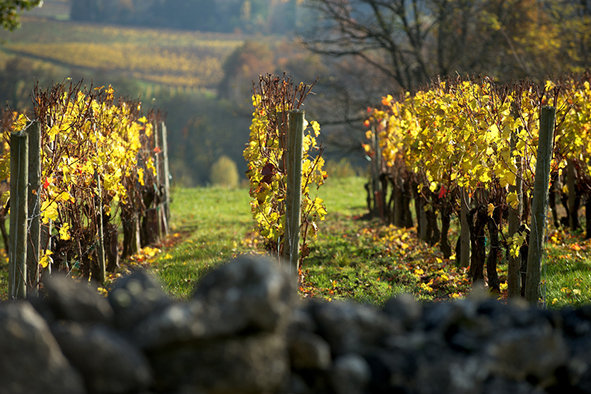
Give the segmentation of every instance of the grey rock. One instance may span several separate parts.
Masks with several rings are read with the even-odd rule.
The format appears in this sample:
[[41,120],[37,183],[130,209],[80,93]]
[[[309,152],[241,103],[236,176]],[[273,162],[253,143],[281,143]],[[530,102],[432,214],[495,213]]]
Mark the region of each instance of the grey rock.
[[560,312],[563,318],[563,330],[567,336],[575,338],[583,336],[591,337],[591,306],[584,306],[579,309],[566,308]]
[[281,389],[287,386],[289,378],[289,364],[287,351],[283,337],[276,334],[260,334],[209,341],[177,348],[165,349],[150,354],[156,380],[156,389],[165,392],[189,392],[215,394],[246,394],[282,392]]
[[82,379],[75,369],[68,363],[45,321],[27,301],[13,301],[0,303],[0,394],[40,394],[85,393]]
[[278,263],[270,259],[255,256],[243,255],[205,276],[198,284],[192,299],[201,301],[205,305],[210,325],[218,324],[216,329],[222,334],[246,330],[270,332],[285,328],[290,319],[291,313],[295,306],[297,299],[295,284],[296,279],[288,274]]
[[407,329],[411,329],[422,316],[422,305],[411,295],[407,293],[403,293],[386,301],[382,310],[386,314],[393,319],[397,320]]
[[205,308],[202,302],[193,300],[181,303],[174,303],[163,309],[160,313],[154,314],[145,319],[136,326],[130,339],[139,347],[148,350],[152,350],[169,346],[174,346],[191,342],[214,338],[220,333],[210,329],[209,323],[206,318]]
[[506,330],[487,345],[486,353],[490,358],[490,369],[493,375],[517,381],[535,380],[538,386],[544,388],[555,383],[555,372],[560,366],[565,366],[568,360],[569,352],[565,341],[559,332],[551,329],[549,325],[540,325],[527,329],[518,329]]
[[123,331],[130,331],[140,322],[153,313],[156,313],[168,306],[173,302],[164,292],[160,283],[153,275],[145,271],[137,271],[132,274],[118,280],[109,293],[108,300],[114,310],[116,327]]
[[421,320],[421,328],[425,330],[435,331],[444,333],[461,323],[467,321],[472,321],[478,314],[478,303],[468,299],[463,299],[451,302],[432,303],[425,306],[423,316]]
[[296,373],[292,373],[289,380],[288,391],[291,394],[305,394],[310,392],[310,389],[302,377]]
[[329,368],[331,364],[331,356],[330,347],[326,341],[316,334],[308,332],[302,332],[294,337],[291,341],[290,346],[290,351],[292,367],[296,369],[312,369],[325,370]]
[[357,354],[351,353],[336,358],[332,367],[329,372],[329,380],[336,394],[355,394],[364,392],[365,388],[371,379],[371,370],[364,358]]
[[118,393],[149,392],[219,394],[282,393],[306,394],[393,393],[431,394],[513,393],[528,394],[568,392],[591,393],[591,307],[553,311],[540,310],[518,302],[500,303],[477,291],[464,300],[421,304],[405,294],[388,301],[382,309],[346,302],[299,301],[295,289],[295,280],[276,263],[256,256],[242,256],[205,276],[189,301],[175,301],[166,296],[157,280],[146,272],[137,272],[117,282],[107,301],[86,286],[65,282],[47,282],[48,298],[30,298],[31,303],[20,301],[0,304],[0,394],[41,393]]
[[317,325],[317,333],[329,343],[333,356],[342,355],[349,353],[358,353],[362,354],[372,348],[382,346],[384,338],[388,335],[393,335],[402,332],[401,326],[391,321],[388,317],[371,307],[348,302],[325,302],[313,304],[310,308],[310,313]]
[[470,394],[478,392],[482,383],[489,375],[489,371],[481,357],[453,351],[446,345],[432,340],[422,351],[413,353],[416,360],[416,373],[411,383],[412,391],[421,394],[453,393],[458,394]]
[[507,393],[516,394],[542,394],[546,392],[543,389],[533,386],[527,382],[518,382],[496,377],[498,378],[489,379],[483,386],[482,390],[482,394],[509,394]]
[[402,348],[396,349],[388,349],[382,348],[377,350],[366,356],[366,360],[372,372],[371,382],[369,384],[368,392],[375,393],[404,392],[410,388],[415,380],[418,368],[417,352],[409,351]]
[[573,386],[575,386],[583,392],[587,392],[591,393],[591,336],[578,336],[575,338],[567,337],[567,342],[570,352],[566,370],[567,374],[566,380]]
[[173,345],[226,337],[232,335],[248,335],[261,332],[285,332],[296,304],[297,296],[291,277],[276,264],[267,259],[243,256],[210,273],[200,282],[193,298],[187,302],[171,304],[160,312],[151,316],[137,326],[132,337],[135,343],[144,349],[151,350]]
[[288,336],[296,335],[302,332],[314,332],[317,328],[316,324],[313,319],[308,308],[304,306],[299,305],[292,310],[291,317],[288,328]]
[[95,325],[84,325],[77,323],[64,323],[55,326],[53,330],[54,335],[69,361],[82,375],[89,393],[104,394],[110,393],[114,394],[121,393],[137,392],[148,388],[152,381],[150,366],[145,356],[128,342],[113,330],[105,326]]
[[47,278],[44,282],[44,288],[47,294],[47,300],[45,300],[45,304],[52,313],[55,320],[67,320],[79,322],[84,322],[106,324],[112,324],[114,313],[109,303],[105,298],[100,296],[96,290],[88,284],[76,283],[73,280],[62,275],[55,275]]

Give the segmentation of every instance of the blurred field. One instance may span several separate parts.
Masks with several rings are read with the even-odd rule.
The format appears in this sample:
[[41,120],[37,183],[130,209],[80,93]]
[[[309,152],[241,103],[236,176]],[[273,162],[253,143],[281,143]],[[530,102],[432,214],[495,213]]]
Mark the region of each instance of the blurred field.
[[234,49],[243,43],[243,38],[235,35],[110,26],[52,20],[27,17],[22,19],[22,27],[14,32],[0,32],[0,50],[3,54],[4,61],[11,55],[18,55],[63,67],[76,68],[104,73],[116,72],[138,80],[172,86],[194,89],[202,88],[207,89],[215,88],[223,77],[222,66],[225,59]]

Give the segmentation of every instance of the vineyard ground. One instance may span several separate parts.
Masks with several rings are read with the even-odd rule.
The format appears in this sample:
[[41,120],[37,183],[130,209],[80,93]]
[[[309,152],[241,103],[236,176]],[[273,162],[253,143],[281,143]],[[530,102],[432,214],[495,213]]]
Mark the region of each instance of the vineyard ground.
[[[329,214],[321,224],[317,241],[310,242],[310,253],[303,265],[304,281],[300,289],[301,296],[328,300],[351,299],[380,306],[389,297],[407,291],[422,300],[441,300],[465,296],[471,289],[465,270],[457,267],[454,260],[443,259],[436,247],[427,245],[416,238],[416,229],[400,229],[382,224],[376,220],[367,220],[362,216],[366,213],[364,189],[365,178],[329,179],[320,191],[321,197],[325,199]],[[158,275],[171,295],[181,299],[188,299],[201,276],[240,253],[264,253],[263,240],[252,231],[252,221],[248,205],[250,200],[247,189],[196,188],[173,190],[171,234],[161,245],[144,249],[130,260],[122,263],[121,269],[110,275],[106,288],[98,288],[105,293],[113,281],[130,271],[142,267],[150,269]],[[572,234],[561,230],[549,229],[547,252],[542,277],[544,281],[542,291],[548,308],[577,306],[591,302],[591,242],[580,233]],[[0,257],[0,298],[6,298],[8,268],[6,255]],[[499,266],[501,280],[506,281],[506,265]],[[454,242],[458,232],[452,227],[450,238]],[[505,297],[506,290],[502,290],[500,297]],[[507,289],[505,282],[500,287]]]

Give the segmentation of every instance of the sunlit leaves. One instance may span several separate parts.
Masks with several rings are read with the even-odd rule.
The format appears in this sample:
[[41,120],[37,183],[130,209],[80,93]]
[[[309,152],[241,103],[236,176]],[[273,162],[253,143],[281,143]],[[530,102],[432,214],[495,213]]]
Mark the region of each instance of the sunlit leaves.
[[45,224],[49,223],[49,220],[56,220],[58,217],[58,206],[56,201],[48,200],[44,200],[41,206],[41,214],[42,222]]
[[[154,147],[145,133],[152,130],[153,114],[140,118],[140,104],[119,100],[115,101],[113,87],[99,87],[90,90],[71,84],[57,84],[44,91],[34,89],[35,104],[33,112],[41,127],[41,186],[31,193],[38,198],[41,221],[45,224],[52,222],[52,235],[56,241],[54,246],[63,251],[52,258],[62,260],[66,255],[80,267],[90,259],[101,216],[108,217],[116,210],[126,205],[130,192],[137,193],[136,184],[153,186],[155,176]],[[4,124],[5,141],[10,132],[26,130],[29,120],[23,115],[5,113]],[[9,146],[3,147],[0,157],[0,180],[8,180]],[[51,251],[47,250],[40,263],[46,266],[51,263]],[[2,193],[3,203],[8,193]]]
[[[408,94],[396,102],[390,96],[383,99],[384,108],[371,110],[369,119],[379,140],[382,156],[387,166],[393,166],[397,162],[417,174],[419,180],[427,185],[430,191],[434,193],[443,186],[452,193],[457,188],[464,188],[471,193],[478,189],[488,189],[496,185],[502,188],[514,185],[519,176],[528,187],[532,185],[537,143],[540,97],[532,85],[523,84],[520,90],[512,92],[496,87],[493,82],[485,78],[479,81],[453,81],[434,83],[429,90],[420,91],[413,95]],[[525,165],[521,171],[515,164],[518,156]],[[372,130],[365,135],[369,139],[375,138]],[[515,147],[511,146],[511,139],[515,139]],[[366,149],[371,149],[371,145],[365,144]]]
[[66,241],[72,238],[69,232],[70,227],[69,223],[64,223],[60,229],[59,231],[59,235],[60,239]]
[[39,265],[43,268],[47,268],[49,264],[52,264],[53,262],[53,258],[50,256],[54,253],[50,250],[44,250],[39,262]]
[[[249,141],[243,153],[248,163],[247,177],[250,183],[250,194],[253,199],[250,203],[253,216],[256,222],[259,233],[269,241],[268,247],[276,253],[281,249],[280,243],[284,240],[286,229],[285,225],[287,182],[286,164],[287,156],[284,146],[286,140],[285,129],[281,125],[286,123],[288,118],[286,105],[274,102],[267,97],[256,94],[252,96],[253,110]],[[316,237],[318,229],[317,222],[323,220],[327,212],[322,199],[312,196],[312,192],[325,182],[327,175],[323,169],[324,161],[320,154],[317,138],[320,134],[320,126],[316,121],[306,122],[302,150],[302,185],[301,230],[304,241],[304,250],[306,236]]]

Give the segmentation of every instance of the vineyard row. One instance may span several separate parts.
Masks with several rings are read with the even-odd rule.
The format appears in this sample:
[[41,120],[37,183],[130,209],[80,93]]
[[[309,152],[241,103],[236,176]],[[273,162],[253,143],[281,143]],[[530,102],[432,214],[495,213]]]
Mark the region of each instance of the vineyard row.
[[[10,185],[10,193],[5,191],[0,196],[3,208],[0,214],[0,223],[4,223],[9,210],[16,210],[21,198],[28,196],[28,239],[39,239],[38,244],[25,255],[10,250],[17,241],[16,236],[9,241],[4,225],[0,226],[10,258],[12,288],[9,297],[23,296],[25,283],[29,292],[37,289],[42,274],[58,270],[71,274],[76,272],[84,278],[104,282],[106,270],[114,270],[118,264],[118,223],[123,224],[123,258],[136,253],[140,247],[153,243],[167,227],[168,171],[166,156],[166,131],[161,112],[151,110],[144,116],[140,102],[116,99],[112,87],[84,88],[79,84],[56,84],[48,90],[34,89],[32,97],[34,104],[32,121],[24,114],[5,112],[2,119],[3,142],[0,157],[0,182]],[[17,174],[28,164],[17,161],[22,152],[18,137],[28,137],[32,142],[34,134],[38,133],[39,145],[28,149],[29,153],[39,151],[40,168],[29,168],[29,180],[18,184]],[[31,234],[34,221],[40,224],[37,237]],[[37,184],[31,182],[31,174],[38,172]],[[11,234],[18,234],[13,227],[13,220],[11,214]],[[22,286],[15,285],[14,280],[22,280]]]
[[[550,164],[550,206],[555,226],[566,225],[574,229],[579,228],[578,211],[582,200],[591,201],[591,168],[589,164],[591,153],[591,74],[565,77],[558,81],[547,81],[543,86],[525,80],[511,85],[498,85],[486,78],[468,80],[460,78],[433,83],[429,88],[412,95],[408,93],[396,100],[391,96],[384,97],[380,108],[368,109],[366,153],[371,157],[379,158],[373,190],[378,197],[373,209],[380,210],[396,226],[413,226],[410,204],[414,198],[420,238],[438,244],[446,258],[453,254],[448,237],[451,215],[457,215],[463,225],[456,249],[456,258],[465,266],[470,266],[470,277],[475,281],[484,280],[484,264],[486,259],[488,287],[498,292],[500,282],[495,268],[503,247],[510,264],[509,289],[511,297],[523,293],[524,274],[531,212],[531,201],[536,169],[541,113],[544,105],[556,109],[552,158]],[[567,216],[561,219],[557,217],[556,196],[564,202]],[[511,220],[511,214],[518,220],[508,233],[503,232],[503,224]],[[491,250],[487,258],[485,251],[485,229],[488,233]],[[461,242],[469,244],[470,255],[462,254]],[[438,227],[437,215],[441,216],[441,231]],[[386,197],[388,187],[392,190],[390,197]]]

